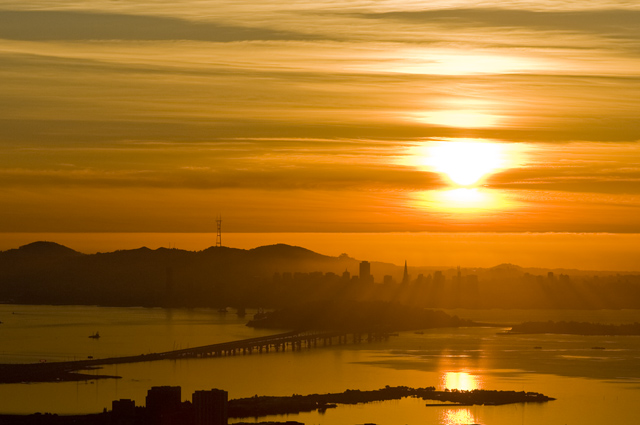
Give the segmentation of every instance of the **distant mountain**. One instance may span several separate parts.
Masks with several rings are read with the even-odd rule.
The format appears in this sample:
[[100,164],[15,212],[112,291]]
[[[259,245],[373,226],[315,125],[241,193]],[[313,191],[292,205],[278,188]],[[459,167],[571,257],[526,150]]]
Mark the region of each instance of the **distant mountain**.
[[[32,275],[36,273],[40,270],[44,270],[52,267],[56,264],[84,256],[85,255],[62,245],[52,242],[40,241],[21,246],[17,249],[13,249],[5,251],[0,251],[0,279],[4,276],[11,275]],[[2,289],[3,280],[0,281],[0,292]]]
[[500,272],[522,272],[523,268],[519,266],[508,263],[504,263],[490,268],[490,270]]
[[0,251],[0,255],[24,255],[47,256],[61,256],[82,255],[82,254],[72,249],[54,242],[42,241],[38,241],[25,245],[21,246],[17,249],[8,250],[4,252]]
[[523,268],[519,266],[507,263],[505,263],[492,267],[487,270],[490,275],[499,276],[519,276],[524,274]]
[[249,252],[255,255],[261,256],[286,257],[293,259],[302,259],[317,258],[315,259],[324,258],[322,259],[333,258],[320,254],[316,253],[306,248],[284,244],[276,244],[272,245],[263,246],[251,249]]

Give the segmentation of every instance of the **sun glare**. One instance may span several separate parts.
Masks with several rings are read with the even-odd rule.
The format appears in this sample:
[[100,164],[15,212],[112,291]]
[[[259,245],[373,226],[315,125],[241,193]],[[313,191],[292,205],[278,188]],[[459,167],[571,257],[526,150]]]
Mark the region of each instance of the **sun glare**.
[[472,412],[467,408],[461,409],[451,409],[443,410],[441,414],[441,423],[444,425],[451,425],[474,424],[478,422]]
[[441,379],[444,387],[450,389],[455,389],[463,391],[469,391],[481,388],[480,378],[476,375],[472,375],[466,372],[446,372]]
[[491,195],[486,191],[481,191],[475,188],[471,189],[465,188],[460,188],[451,190],[438,192],[436,199],[447,205],[449,209],[471,208],[478,209],[489,209],[490,206],[497,204],[497,197]]
[[485,175],[503,167],[504,163],[502,148],[499,144],[495,144],[468,142],[451,142],[437,145],[432,149],[430,161],[436,170],[445,174],[456,184],[462,186],[469,186],[475,184]]
[[509,145],[501,143],[480,141],[472,139],[453,139],[455,140],[439,141],[412,147],[408,153],[408,163],[427,170],[438,172],[446,176],[453,185],[460,187],[471,187],[477,185],[486,176],[499,170],[517,165],[517,145]]
[[496,126],[499,118],[497,116],[474,111],[454,110],[445,110],[441,111],[434,111],[415,114],[415,119],[420,122],[441,126],[449,127],[470,128],[484,128]]
[[412,201],[412,206],[425,210],[433,210],[466,215],[487,211],[501,209],[511,209],[517,204],[505,194],[496,190],[476,188],[456,188],[458,189],[425,191],[416,193]]
[[490,210],[512,208],[516,203],[507,192],[487,188],[481,186],[488,176],[502,170],[523,165],[526,145],[503,143],[474,139],[449,139],[429,142],[410,147],[406,153],[399,161],[402,165],[409,165],[425,171],[436,172],[442,175],[448,183],[449,188],[441,190],[428,190],[415,193],[411,202],[416,207],[424,209],[433,209],[441,211],[466,214]]

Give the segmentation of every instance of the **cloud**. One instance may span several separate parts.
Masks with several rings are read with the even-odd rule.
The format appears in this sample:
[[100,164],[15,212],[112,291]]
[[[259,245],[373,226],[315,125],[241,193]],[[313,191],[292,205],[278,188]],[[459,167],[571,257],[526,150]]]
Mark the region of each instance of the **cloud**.
[[464,26],[523,27],[546,30],[574,31],[591,33],[614,34],[623,34],[636,37],[640,35],[640,10],[625,10],[619,9],[568,11],[544,11],[514,10],[493,8],[454,9],[411,11],[402,11],[382,13],[366,13],[354,15],[372,19],[389,19],[422,23],[445,23],[455,27]]
[[317,38],[315,36],[295,32],[231,25],[209,22],[195,22],[177,18],[136,15],[65,11],[5,11],[0,11],[0,38],[16,40],[41,41],[63,40],[67,41],[88,40],[131,40],[150,41],[187,40],[217,42],[227,42],[265,40],[305,40]]
[[260,161],[248,158],[233,161],[221,159],[216,164],[213,160],[210,167],[186,165],[163,169],[135,169],[115,170],[83,168],[79,169],[58,168],[38,169],[0,169],[0,188],[51,188],[58,187],[92,189],[99,188],[129,188],[134,189],[147,188],[213,190],[218,189],[253,189],[270,191],[275,190],[323,190],[334,191],[357,190],[380,190],[384,191],[427,190],[442,188],[446,185],[438,175],[405,167],[367,164],[361,165],[309,163],[278,160],[260,165]]
[[640,195],[640,164],[637,160],[640,143],[618,144],[583,143],[579,144],[556,145],[544,147],[540,145],[532,149],[534,158],[529,164],[521,168],[513,168],[491,176],[487,183],[488,187],[495,189],[549,191],[580,194]]

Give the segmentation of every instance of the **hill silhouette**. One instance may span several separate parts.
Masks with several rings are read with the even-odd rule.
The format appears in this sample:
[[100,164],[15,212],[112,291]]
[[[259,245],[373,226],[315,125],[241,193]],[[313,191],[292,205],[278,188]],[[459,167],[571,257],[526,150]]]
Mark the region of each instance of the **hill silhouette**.
[[211,247],[201,251],[146,247],[103,253],[83,254],[57,243],[39,241],[0,253],[0,302],[32,304],[77,304],[125,306],[204,307],[249,307],[280,308],[308,303],[337,300],[358,301],[389,301],[424,308],[640,308],[640,275],[573,271],[524,268],[511,264],[502,264],[488,269],[462,268],[409,267],[410,280],[402,284],[403,267],[387,263],[371,262],[371,270],[376,283],[358,280],[360,261],[345,254],[335,257],[320,254],[301,247],[279,244],[259,247],[249,250],[225,247]]
[[175,249],[158,248],[154,250],[146,247],[104,253],[82,254],[57,243],[40,241],[0,253],[0,301],[22,303],[123,305],[164,306],[225,306],[238,304],[264,306],[260,299],[246,299],[245,292],[257,294],[258,286],[276,273],[307,273],[321,270],[328,271],[357,270],[358,260],[346,257],[333,257],[322,255],[301,247],[280,244],[260,247],[248,250],[224,247],[213,247],[197,252]]
[[3,253],[5,255],[22,256],[58,257],[78,255],[82,255],[82,254],[72,249],[54,242],[44,241],[39,241],[21,246],[17,249],[10,250]]

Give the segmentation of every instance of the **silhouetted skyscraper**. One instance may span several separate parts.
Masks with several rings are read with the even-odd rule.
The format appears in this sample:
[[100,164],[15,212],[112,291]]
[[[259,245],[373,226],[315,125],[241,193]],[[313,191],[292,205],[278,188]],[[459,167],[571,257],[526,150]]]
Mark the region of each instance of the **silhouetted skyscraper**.
[[444,284],[446,279],[442,272],[443,271],[435,271],[433,275],[433,282],[436,286],[440,286]]
[[167,425],[180,423],[178,416],[181,405],[181,387],[177,386],[156,386],[149,389],[146,398],[146,410],[150,423],[157,425]]
[[359,277],[361,282],[366,283],[373,283],[373,276],[371,275],[370,268],[370,263],[367,261],[362,261],[359,266]]
[[228,395],[226,391],[215,389],[208,391],[197,391],[192,394],[192,404],[194,411],[195,425],[227,425],[228,413],[227,407],[228,405]]
[[350,281],[351,277],[350,273],[346,268],[342,275],[342,279],[345,281]]
[[136,409],[134,400],[129,399],[122,399],[118,400],[112,400],[112,423],[115,425],[131,425],[135,424]]
[[407,261],[405,260],[404,272],[402,282],[402,284],[408,284],[410,280],[410,277],[408,273]]

